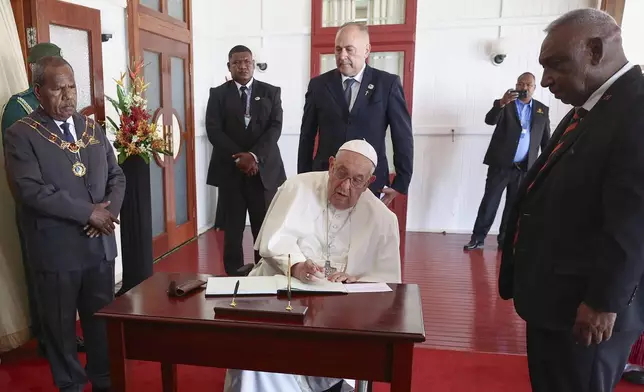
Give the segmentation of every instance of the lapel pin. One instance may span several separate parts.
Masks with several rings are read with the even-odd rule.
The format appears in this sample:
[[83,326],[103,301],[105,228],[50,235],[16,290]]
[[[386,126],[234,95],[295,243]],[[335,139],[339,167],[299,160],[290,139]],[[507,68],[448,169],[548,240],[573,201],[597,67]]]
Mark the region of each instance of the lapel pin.
[[373,84],[369,84],[367,87],[367,91],[365,92],[365,96],[369,96],[368,95],[371,90],[373,90],[374,86]]
[[260,97],[255,97],[255,100],[258,101],[260,100]]
[[539,114],[543,114],[543,110],[540,108],[538,108],[537,113]]

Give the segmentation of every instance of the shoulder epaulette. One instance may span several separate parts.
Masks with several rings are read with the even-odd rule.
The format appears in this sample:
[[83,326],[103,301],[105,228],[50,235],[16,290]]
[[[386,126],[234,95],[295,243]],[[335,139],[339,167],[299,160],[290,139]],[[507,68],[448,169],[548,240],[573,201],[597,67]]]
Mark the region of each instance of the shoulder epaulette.
[[20,96],[17,96],[16,99],[17,101],[27,114],[31,114],[32,113],[34,109],[29,105],[27,101]]
[[31,91],[31,89],[27,89],[23,91],[16,94],[18,96],[22,96],[27,95],[32,92]]

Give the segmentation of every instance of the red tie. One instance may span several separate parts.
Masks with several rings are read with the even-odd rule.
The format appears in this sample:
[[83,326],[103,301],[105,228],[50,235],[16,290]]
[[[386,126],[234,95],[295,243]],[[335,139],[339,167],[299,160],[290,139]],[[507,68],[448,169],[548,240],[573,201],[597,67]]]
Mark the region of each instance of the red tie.
[[[546,167],[548,167],[551,160],[557,151],[560,150],[566,141],[569,140],[569,137],[578,126],[582,119],[589,112],[585,109],[581,108],[576,108],[574,114],[570,123],[563,133],[559,139],[558,143],[549,155],[546,161],[532,181],[528,187],[526,192],[530,191],[539,175]],[[520,217],[517,222],[517,226],[515,231],[515,235],[513,241],[513,245],[516,246],[518,239],[519,235]]]
[[527,191],[530,191],[539,175],[544,169],[548,167],[551,160],[558,150],[560,150],[566,141],[569,140],[569,135],[576,129],[583,118],[588,112],[588,111],[582,108],[576,108],[574,114],[570,123],[561,136],[557,144],[548,157],[546,161],[539,171],[539,172],[534,178],[531,184],[528,186]]

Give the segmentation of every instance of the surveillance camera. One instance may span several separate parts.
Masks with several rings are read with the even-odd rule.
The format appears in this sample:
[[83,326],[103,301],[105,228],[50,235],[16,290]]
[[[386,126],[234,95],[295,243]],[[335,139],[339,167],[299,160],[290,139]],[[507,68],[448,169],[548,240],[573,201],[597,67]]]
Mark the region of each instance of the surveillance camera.
[[260,62],[256,63],[256,65],[259,70],[259,71],[263,72],[267,70],[268,66],[268,64],[264,62]]
[[499,65],[504,62],[504,61],[507,56],[506,54],[494,54],[496,55],[492,55],[492,61],[494,65]]

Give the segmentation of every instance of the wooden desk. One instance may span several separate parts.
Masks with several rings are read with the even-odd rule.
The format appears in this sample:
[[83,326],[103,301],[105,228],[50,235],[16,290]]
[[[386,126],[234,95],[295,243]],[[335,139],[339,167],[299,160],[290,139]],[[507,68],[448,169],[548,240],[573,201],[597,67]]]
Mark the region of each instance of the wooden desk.
[[391,285],[393,292],[322,296],[297,297],[291,302],[309,306],[304,324],[276,323],[215,319],[213,307],[218,298],[205,297],[203,289],[180,299],[167,297],[166,290],[171,280],[180,282],[197,278],[207,280],[207,275],[187,273],[157,273],[97,313],[106,318],[110,352],[112,392],[123,392],[127,391],[126,374],[126,359],[161,362],[163,391],[177,391],[176,364],[182,364],[366,380],[391,383],[391,392],[410,392],[414,344],[425,341],[423,318],[418,285]]

